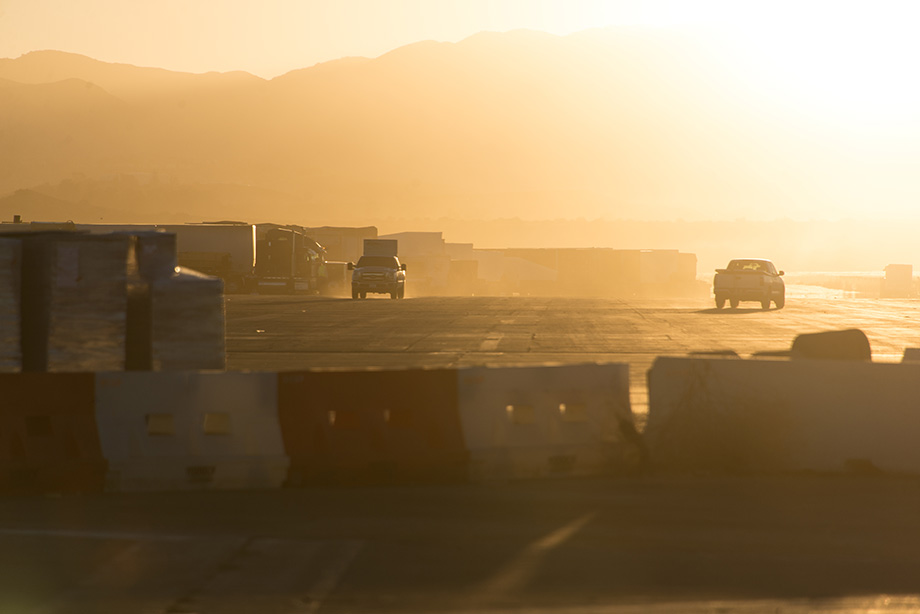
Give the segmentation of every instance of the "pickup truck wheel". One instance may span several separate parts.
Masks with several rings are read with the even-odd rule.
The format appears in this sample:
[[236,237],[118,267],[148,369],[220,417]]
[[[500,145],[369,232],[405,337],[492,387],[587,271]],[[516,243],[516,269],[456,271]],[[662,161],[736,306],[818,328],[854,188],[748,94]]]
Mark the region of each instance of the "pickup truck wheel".
[[359,298],[359,294],[357,290],[352,290],[352,299],[355,300]]
[[398,297],[398,291],[394,291],[390,293],[390,297],[392,300],[396,300]]
[[731,308],[736,309],[739,305],[740,301],[737,299],[730,299],[730,304]]
[[775,304],[778,309],[782,309],[783,308],[785,303],[785,299],[784,295],[781,295],[781,296],[773,300]]
[[405,296],[405,287],[403,286],[399,288],[398,293],[398,297],[399,299],[403,299]]
[[362,299],[366,299],[366,292],[363,292],[359,293],[359,298]]
[[715,300],[715,304],[717,309],[723,309],[723,308],[725,304],[725,298],[723,297],[716,297]]
[[771,301],[769,296],[767,296],[767,297],[761,300],[761,305],[763,310],[768,310],[770,306]]

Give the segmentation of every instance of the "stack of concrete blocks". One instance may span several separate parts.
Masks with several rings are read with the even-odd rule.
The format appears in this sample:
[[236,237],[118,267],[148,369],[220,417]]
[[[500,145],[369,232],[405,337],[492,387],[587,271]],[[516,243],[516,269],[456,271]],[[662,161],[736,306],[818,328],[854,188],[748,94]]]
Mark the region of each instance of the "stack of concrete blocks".
[[21,268],[21,245],[17,239],[7,238],[0,238],[0,372],[17,372],[21,370],[20,304],[21,298],[20,272]]
[[127,291],[129,277],[133,275],[134,259],[133,237],[126,235],[93,236],[68,232],[32,234],[22,237],[22,301],[21,322],[23,370],[56,372],[121,370],[125,368]]
[[225,366],[225,324],[223,300],[223,283],[221,279],[180,267],[173,276],[152,281],[150,286],[152,327],[152,370],[222,370]]
[[140,276],[145,286],[147,323],[149,327],[149,363],[145,368],[157,371],[225,369],[225,320],[223,298],[223,283],[221,279],[177,266],[176,234],[158,232],[137,234],[137,257]]

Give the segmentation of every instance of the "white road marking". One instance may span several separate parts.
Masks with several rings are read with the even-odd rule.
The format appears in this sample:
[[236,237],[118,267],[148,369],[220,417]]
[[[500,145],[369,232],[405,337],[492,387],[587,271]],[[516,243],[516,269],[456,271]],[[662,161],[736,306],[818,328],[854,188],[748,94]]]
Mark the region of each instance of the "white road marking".
[[333,561],[331,561],[322,577],[316,582],[302,601],[306,608],[303,612],[312,613],[318,611],[326,597],[334,590],[345,573],[364,545],[362,541],[350,541],[345,543]]
[[513,560],[492,577],[479,591],[482,596],[493,597],[510,593],[524,586],[533,575],[543,558],[552,550],[559,547],[568,540],[596,517],[599,512],[592,512],[584,515],[531,544]]
[[363,545],[357,541],[324,541],[270,538],[253,538],[219,565],[215,574],[204,583],[178,600],[175,605],[204,614],[215,612],[230,614],[248,614],[252,612],[263,614],[309,614],[317,611],[336,586]]
[[504,335],[503,333],[493,333],[488,336],[480,345],[480,351],[495,351],[497,348]]
[[[124,541],[114,549],[107,545],[94,550],[91,556],[84,558],[85,566],[72,570],[75,580],[71,586],[63,585],[59,591],[44,591],[32,598],[32,603],[22,603],[15,611],[32,614],[66,614],[88,612],[99,614],[111,614],[127,612],[160,613],[174,610],[178,595],[188,595],[194,586],[210,576],[220,563],[246,543],[244,538],[224,538],[189,540],[158,540],[149,538],[135,541]],[[104,537],[95,534],[94,538],[111,539],[108,534]]]
[[[202,612],[264,612],[272,614],[315,614],[336,588],[365,544],[361,541],[319,541],[273,538],[249,538],[242,536],[196,536],[87,531],[0,529],[0,536],[61,539],[69,538],[119,542],[118,548],[102,562],[88,567],[74,586],[61,593],[48,595],[30,605],[30,614],[88,611],[104,613],[128,611],[161,612],[175,610]],[[100,546],[100,553],[113,551]]]

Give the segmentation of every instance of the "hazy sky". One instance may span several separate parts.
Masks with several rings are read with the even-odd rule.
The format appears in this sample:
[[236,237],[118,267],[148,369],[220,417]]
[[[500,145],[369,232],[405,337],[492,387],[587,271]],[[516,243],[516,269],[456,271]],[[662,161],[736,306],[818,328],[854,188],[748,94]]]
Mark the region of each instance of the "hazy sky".
[[[0,0],[0,57],[16,57],[32,50],[55,49],[83,54],[100,60],[194,72],[244,70],[267,78],[327,60],[356,55],[374,57],[405,44],[421,40],[457,41],[482,30],[502,31],[525,28],[563,34],[594,27],[622,24],[640,24],[665,27],[690,25],[715,28],[747,42],[785,70],[810,70],[799,58],[806,53],[820,60],[825,49],[853,49],[855,61],[907,37],[913,39],[920,13],[920,2],[854,2],[814,0],[756,2],[717,0],[207,0]],[[871,30],[854,41],[847,38],[853,29]]]
[[57,49],[85,54],[98,59],[197,72],[243,70],[267,77],[343,56],[376,56],[399,46],[425,39],[456,41],[482,30],[537,29],[563,34],[582,29],[615,23],[660,22],[669,14],[678,15],[673,3],[659,3],[654,6],[633,1],[611,2],[562,0],[155,0],[0,0],[0,57],[15,57],[30,50]]
[[829,140],[839,144],[839,157],[853,160],[854,176],[834,177],[821,196],[823,204],[799,211],[801,216],[836,217],[867,213],[866,205],[884,191],[886,211],[917,218],[917,170],[920,160],[920,80],[915,77],[920,48],[920,1],[773,0],[415,0],[0,0],[0,58],[14,58],[30,51],[52,49],[83,54],[99,60],[193,72],[242,70],[268,78],[321,62],[348,56],[376,57],[398,47],[422,40],[458,41],[485,30],[502,31],[526,28],[564,35],[591,28],[622,25],[693,30],[705,41],[719,41],[715,58],[737,72],[740,91],[759,101],[775,98],[773,108],[787,110],[783,122],[795,117],[801,142]]

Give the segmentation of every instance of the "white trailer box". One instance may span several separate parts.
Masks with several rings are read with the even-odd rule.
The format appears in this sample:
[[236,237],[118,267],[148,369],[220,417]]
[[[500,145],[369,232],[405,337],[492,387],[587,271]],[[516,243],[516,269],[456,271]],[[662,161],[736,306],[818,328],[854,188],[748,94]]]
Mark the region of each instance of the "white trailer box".
[[220,278],[224,281],[226,291],[242,291],[253,274],[256,260],[256,229],[254,225],[236,223],[217,224],[158,225],[158,228],[176,234],[178,265]]
[[398,245],[398,241],[394,239],[364,239],[364,248],[363,255],[368,256],[397,256]]

